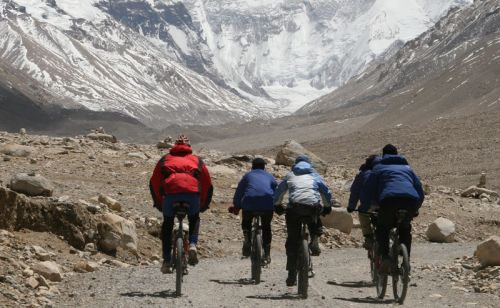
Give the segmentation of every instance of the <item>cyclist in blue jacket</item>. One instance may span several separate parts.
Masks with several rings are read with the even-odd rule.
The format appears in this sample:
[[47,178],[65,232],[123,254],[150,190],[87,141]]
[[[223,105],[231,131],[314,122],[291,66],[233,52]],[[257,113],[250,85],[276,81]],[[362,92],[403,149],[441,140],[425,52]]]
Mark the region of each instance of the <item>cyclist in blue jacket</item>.
[[[380,162],[381,157],[377,155],[371,155],[365,159],[365,163],[360,166],[359,171],[352,183],[350,190],[350,195],[347,210],[350,214],[356,209],[362,193],[365,187],[367,180],[372,172],[373,167]],[[372,206],[371,202],[364,202],[364,200],[360,203],[358,215],[364,240],[363,247],[368,250],[372,247],[373,231],[371,223],[370,215],[367,213]]]
[[273,217],[274,209],[273,198],[277,183],[273,175],[264,170],[266,163],[264,159],[260,158],[255,158],[252,162],[252,170],[244,175],[238,185],[233,200],[233,206],[229,208],[229,212],[238,215],[240,209],[243,209],[242,221],[241,225],[243,230],[244,240],[242,251],[243,257],[249,257],[251,253],[251,234],[253,215],[254,212],[263,212],[267,214],[261,216],[262,228],[262,234],[264,253],[264,263],[271,263],[270,253],[272,237],[271,222]]
[[424,200],[424,193],[421,182],[404,157],[398,154],[397,148],[393,144],[388,144],[383,149],[383,155],[380,163],[375,166],[366,184],[366,188],[363,192],[362,199],[366,202],[376,202],[380,207],[377,220],[376,232],[376,238],[379,245],[379,252],[382,257],[382,266],[381,270],[387,272],[392,264],[389,255],[389,233],[391,228],[395,227],[398,210],[402,209],[407,210],[408,215],[405,217],[399,230],[399,237],[402,243],[407,247],[409,257],[411,250],[411,220],[418,215],[418,211]]

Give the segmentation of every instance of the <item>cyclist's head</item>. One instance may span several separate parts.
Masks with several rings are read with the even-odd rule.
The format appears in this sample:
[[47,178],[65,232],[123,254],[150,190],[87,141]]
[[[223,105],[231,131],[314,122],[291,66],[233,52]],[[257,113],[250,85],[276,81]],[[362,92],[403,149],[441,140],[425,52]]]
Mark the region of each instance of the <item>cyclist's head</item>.
[[177,145],[183,144],[186,145],[190,145],[190,142],[188,137],[183,134],[180,134],[176,140],[175,143]]
[[389,154],[390,155],[396,155],[398,154],[398,150],[397,149],[394,145],[390,144],[388,144],[384,146],[383,151],[383,155]]
[[295,164],[299,163],[300,162],[304,162],[311,163],[311,162],[310,158],[306,155],[304,154],[300,154],[300,156],[299,154],[295,160]]
[[366,158],[365,163],[360,166],[359,170],[371,170],[375,163],[375,161],[380,157],[377,155],[371,155]]
[[254,159],[253,158],[252,165],[252,169],[265,169],[266,161],[262,158],[258,157]]

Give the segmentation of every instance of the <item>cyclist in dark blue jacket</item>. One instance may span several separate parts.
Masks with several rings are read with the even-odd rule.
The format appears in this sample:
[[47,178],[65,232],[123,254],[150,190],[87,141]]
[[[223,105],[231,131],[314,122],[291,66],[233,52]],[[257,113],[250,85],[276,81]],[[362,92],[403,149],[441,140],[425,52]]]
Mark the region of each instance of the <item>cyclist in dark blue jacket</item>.
[[371,202],[363,202],[366,200],[359,200],[365,187],[365,185],[371,173],[374,166],[380,162],[381,157],[377,155],[371,155],[365,159],[365,163],[360,166],[359,171],[352,183],[350,190],[349,204],[346,210],[350,213],[354,211],[358,205],[358,201],[360,201],[359,211],[358,215],[364,240],[363,247],[367,249],[370,249],[373,243],[373,231],[369,214],[367,213],[370,209],[372,205]]
[[240,209],[243,209],[242,222],[242,228],[244,237],[244,241],[242,251],[243,256],[248,257],[251,252],[251,242],[250,242],[253,214],[255,212],[263,212],[267,214],[262,216],[262,231],[264,251],[265,255],[263,260],[267,263],[271,262],[270,253],[272,237],[271,225],[274,209],[273,198],[277,183],[274,177],[265,170],[266,161],[261,158],[255,158],[252,162],[252,170],[244,175],[238,185],[233,200],[233,206],[229,208],[229,212],[238,215]]
[[362,195],[363,202],[374,202],[380,205],[377,222],[376,231],[376,237],[379,244],[379,252],[382,256],[383,262],[382,270],[387,271],[391,263],[389,256],[389,233],[391,228],[395,227],[398,210],[403,209],[407,210],[408,214],[399,229],[399,237],[402,243],[406,245],[410,257],[412,236],[411,235],[411,222],[412,218],[418,215],[418,211],[424,200],[424,194],[420,180],[409,166],[407,161],[403,156],[399,155],[396,147],[388,143],[383,149],[383,156],[379,164],[374,167]]

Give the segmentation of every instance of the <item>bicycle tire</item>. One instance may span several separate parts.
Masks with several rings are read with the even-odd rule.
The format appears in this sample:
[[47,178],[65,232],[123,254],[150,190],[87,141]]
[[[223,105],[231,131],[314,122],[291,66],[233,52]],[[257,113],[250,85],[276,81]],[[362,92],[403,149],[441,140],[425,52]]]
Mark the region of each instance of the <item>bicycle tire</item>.
[[251,262],[252,270],[251,268],[252,274],[252,280],[257,284],[259,284],[261,280],[261,276],[262,256],[263,245],[262,242],[262,235],[259,233],[257,233],[254,240],[252,250]]
[[309,248],[307,240],[303,239],[301,245],[299,254],[298,267],[298,294],[304,299],[308,297],[308,290],[309,268]]
[[176,243],[176,251],[177,249],[175,261],[176,277],[176,296],[181,296],[182,292],[183,268],[183,261],[184,247],[183,239],[181,238],[177,238]]
[[368,256],[370,263],[370,271],[371,281],[374,285],[376,282],[376,275],[377,267],[375,263],[375,251],[373,246],[368,252]]
[[[407,294],[409,279],[409,272],[410,268],[409,263],[409,259],[407,249],[404,244],[400,244],[398,247],[396,252],[393,257],[396,262],[397,270],[392,275],[393,292],[395,300],[400,304],[403,304]],[[399,257],[401,257],[401,264],[399,258]],[[401,284],[399,287],[399,282]],[[401,293],[397,292],[400,291]]]

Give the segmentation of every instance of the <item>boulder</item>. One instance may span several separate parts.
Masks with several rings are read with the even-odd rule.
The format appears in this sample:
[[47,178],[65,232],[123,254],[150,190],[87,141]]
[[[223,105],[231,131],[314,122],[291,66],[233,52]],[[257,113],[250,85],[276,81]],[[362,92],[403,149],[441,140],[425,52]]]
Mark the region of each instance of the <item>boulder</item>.
[[303,154],[307,155],[311,160],[315,168],[321,173],[325,173],[327,168],[327,163],[310,151],[306,149],[299,143],[293,140],[289,140],[282,145],[277,154],[275,160],[277,165],[293,166],[295,160],[298,155]]
[[31,154],[35,152],[35,151],[34,147],[15,144],[7,144],[0,147],[0,153],[11,156],[18,157],[27,157],[31,155]]
[[118,247],[137,253],[137,243],[138,239],[134,222],[117,215],[111,213],[107,213],[102,216],[98,226],[99,239],[98,244],[99,249],[108,253],[114,253]]
[[41,175],[21,173],[19,173],[12,178],[10,182],[10,188],[14,191],[30,196],[52,196],[54,188],[52,183]]
[[62,277],[61,270],[58,264],[54,262],[50,261],[43,261],[45,262],[41,262],[34,264],[32,268],[35,273],[37,273],[45,278],[50,280],[51,281],[58,282],[62,281]]
[[492,236],[487,239],[478,245],[474,254],[479,260],[483,266],[500,266],[500,236]]
[[52,255],[52,254],[46,251],[46,250],[39,246],[34,245],[34,246],[31,247],[32,252],[34,252],[37,259],[41,261],[47,261],[51,259]]
[[332,208],[332,213],[324,217],[321,217],[322,222],[325,227],[333,228],[345,233],[350,234],[354,224],[352,216],[347,211],[345,208]]
[[87,138],[92,140],[103,141],[113,143],[117,143],[118,141],[116,137],[112,135],[103,133],[91,133],[86,135]]
[[429,225],[426,232],[427,237],[429,241],[434,242],[443,243],[447,243],[454,242],[455,229],[455,225],[452,221],[445,218],[440,217]]
[[108,196],[107,196],[100,194],[98,198],[98,201],[101,203],[106,205],[110,209],[115,211],[120,212],[122,211],[122,207],[120,203],[116,200]]
[[27,229],[39,232],[49,232],[62,237],[72,246],[81,250],[84,248],[86,243],[94,242],[96,233],[97,225],[96,218],[81,205],[67,202],[60,202],[47,198],[30,198],[6,188],[0,186],[0,229],[13,230]]

